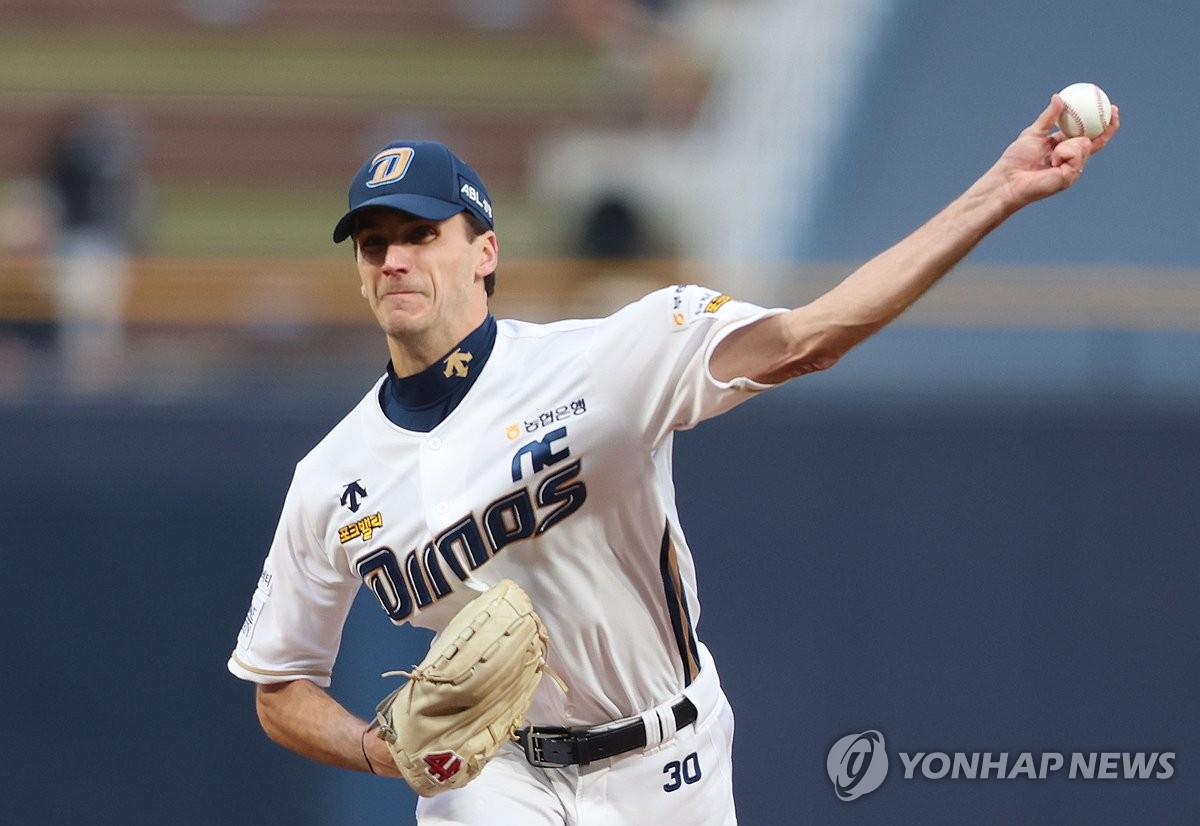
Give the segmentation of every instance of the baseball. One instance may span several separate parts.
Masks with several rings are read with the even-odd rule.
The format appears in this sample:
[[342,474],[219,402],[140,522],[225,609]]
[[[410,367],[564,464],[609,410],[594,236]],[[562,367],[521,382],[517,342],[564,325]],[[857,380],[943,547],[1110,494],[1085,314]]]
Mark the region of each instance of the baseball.
[[1092,83],[1073,83],[1058,93],[1066,105],[1058,120],[1059,129],[1068,137],[1075,137],[1083,135],[1091,139],[1098,137],[1108,126],[1111,118],[1111,106],[1108,96],[1100,87]]

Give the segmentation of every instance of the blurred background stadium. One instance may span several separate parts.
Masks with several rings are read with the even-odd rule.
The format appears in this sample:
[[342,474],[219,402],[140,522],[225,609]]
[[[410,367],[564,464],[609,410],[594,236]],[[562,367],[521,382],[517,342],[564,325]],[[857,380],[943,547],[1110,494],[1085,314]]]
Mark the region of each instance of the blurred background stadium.
[[[771,306],[804,302],[919,224],[980,173],[1059,88],[1080,79],[1100,83],[1121,108],[1124,130],[1072,191],[1015,217],[915,308],[829,373],[802,379],[677,440],[680,506],[698,558],[707,638],[738,714],[738,801],[744,823],[1191,823],[1199,782],[1196,469],[1200,464],[1200,168],[1193,149],[1200,118],[1185,85],[1200,74],[1194,3],[894,0],[382,0],[0,0],[0,615],[8,632],[0,636],[0,823],[410,823],[411,796],[396,784],[310,765],[267,743],[254,720],[252,690],[223,671],[295,462],[360,395],[384,366],[382,341],[359,297],[351,255],[328,240],[350,176],[367,153],[396,136],[445,140],[477,168],[492,191],[502,252],[495,312],[533,320],[604,313],[660,284],[695,280]],[[905,783],[897,760],[883,789],[850,805],[835,800],[824,772],[825,751],[842,734],[874,727],[907,751],[1178,751],[1176,776],[1164,782]],[[390,688],[377,674],[416,661],[425,640],[392,629],[364,603],[351,616],[333,692],[362,715]],[[796,646],[784,665],[763,663],[781,636]]]

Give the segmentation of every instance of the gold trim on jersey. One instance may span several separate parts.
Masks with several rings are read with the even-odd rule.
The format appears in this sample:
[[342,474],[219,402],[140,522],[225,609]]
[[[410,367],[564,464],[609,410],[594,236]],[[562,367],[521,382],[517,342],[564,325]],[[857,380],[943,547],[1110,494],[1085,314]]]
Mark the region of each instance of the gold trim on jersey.
[[669,525],[664,532],[660,561],[660,565],[669,615],[672,623],[672,628],[679,650],[685,685],[690,685],[700,673],[699,653],[678,563],[678,555],[675,545],[670,539]]
[[240,667],[247,671],[258,675],[270,677],[295,677],[310,676],[322,678],[327,678],[331,677],[331,671],[286,670],[276,670],[262,669],[251,666],[242,661],[235,652],[232,656],[233,661]]

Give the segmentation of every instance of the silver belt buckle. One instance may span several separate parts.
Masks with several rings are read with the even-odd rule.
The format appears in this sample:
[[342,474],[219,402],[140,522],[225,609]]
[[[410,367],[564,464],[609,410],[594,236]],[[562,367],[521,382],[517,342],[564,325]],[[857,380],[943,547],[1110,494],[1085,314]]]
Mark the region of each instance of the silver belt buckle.
[[548,760],[544,755],[544,748],[542,744],[547,741],[557,742],[575,739],[575,734],[567,729],[546,729],[538,730],[532,727],[527,730],[524,740],[524,750],[527,761],[532,765],[539,768],[560,768],[571,764],[570,760],[566,762]]

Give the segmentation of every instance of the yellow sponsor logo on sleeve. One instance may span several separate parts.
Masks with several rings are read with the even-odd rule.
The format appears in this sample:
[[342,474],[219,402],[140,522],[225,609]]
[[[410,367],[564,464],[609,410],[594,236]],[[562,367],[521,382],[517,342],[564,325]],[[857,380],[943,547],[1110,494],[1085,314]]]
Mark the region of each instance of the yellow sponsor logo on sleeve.
[[369,541],[372,537],[375,530],[383,527],[382,513],[380,512],[365,517],[338,529],[339,541],[344,544],[356,538],[360,538],[364,541]]
[[705,313],[715,313],[728,302],[732,300],[731,296],[726,294],[722,294],[711,300],[706,306],[704,310]]

